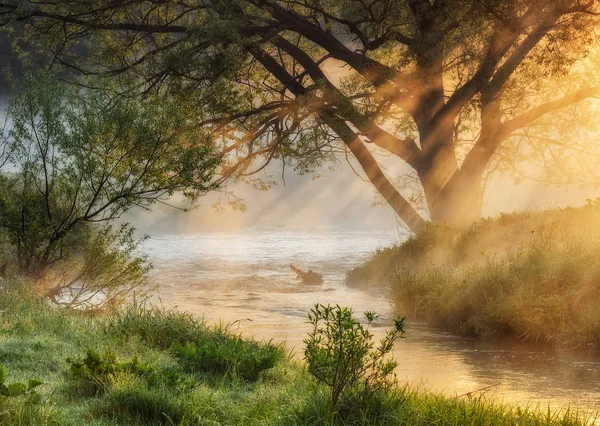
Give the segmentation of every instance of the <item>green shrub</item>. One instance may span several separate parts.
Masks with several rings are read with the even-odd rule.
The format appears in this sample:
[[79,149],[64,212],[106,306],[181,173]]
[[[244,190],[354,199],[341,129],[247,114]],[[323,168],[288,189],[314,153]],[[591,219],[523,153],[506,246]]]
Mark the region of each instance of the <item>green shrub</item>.
[[239,377],[244,380],[251,381],[257,380],[260,372],[272,368],[283,355],[283,349],[270,343],[263,343],[245,339],[240,336],[230,335],[219,332],[214,332],[210,339],[199,342],[186,342],[182,344],[178,341],[173,342],[172,349],[186,370],[195,372],[199,371],[226,375],[234,377]]
[[80,388],[87,394],[97,395],[106,391],[115,375],[122,372],[126,372],[139,375],[147,374],[152,371],[150,367],[139,363],[136,356],[131,362],[118,362],[116,356],[112,350],[106,349],[102,356],[89,348],[86,354],[82,359],[77,360],[67,359],[67,361],[70,365],[69,372],[71,377],[77,380]]
[[134,238],[134,229],[128,224],[114,225],[117,219],[134,207],[148,208],[178,192],[192,202],[199,195],[215,188],[213,173],[219,162],[207,137],[191,137],[183,131],[188,113],[178,105],[150,96],[139,101],[132,98],[113,97],[102,91],[90,92],[62,84],[48,72],[24,75],[23,84],[9,100],[5,113],[11,126],[0,132],[0,249],[0,275],[11,272],[32,278],[53,302],[80,309],[112,308],[135,294],[147,291],[149,264],[145,256],[138,256],[141,240]]
[[344,307],[317,304],[308,315],[308,321],[314,327],[305,341],[305,358],[308,363],[309,370],[320,382],[328,386],[331,392],[331,403],[334,411],[338,412],[343,408],[350,410],[355,408],[366,409],[372,398],[390,387],[395,381],[394,369],[397,365],[396,361],[387,358],[396,340],[404,336],[404,318],[395,320],[395,328],[388,331],[376,348],[373,339],[373,335],[369,332],[368,326],[379,317],[373,312],[365,312],[367,326],[363,326],[353,315],[352,309]]

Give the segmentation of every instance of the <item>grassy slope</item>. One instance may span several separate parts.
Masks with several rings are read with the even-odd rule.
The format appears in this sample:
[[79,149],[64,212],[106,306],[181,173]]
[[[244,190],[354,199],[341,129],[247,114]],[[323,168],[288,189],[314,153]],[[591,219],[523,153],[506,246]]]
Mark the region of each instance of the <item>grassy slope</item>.
[[[211,330],[188,316],[171,312],[131,310],[103,317],[89,317],[57,310],[38,300],[15,290],[7,291],[5,282],[0,296],[0,361],[8,369],[8,382],[25,381],[35,376],[46,383],[39,388],[44,402],[40,405],[28,405],[25,397],[0,400],[0,425],[39,424],[82,425],[165,425],[178,424],[201,425],[326,425],[349,424],[412,425],[514,425],[538,425],[554,424],[567,425],[584,424],[572,414],[556,414],[520,410],[514,407],[495,405],[482,400],[453,399],[400,388],[383,395],[369,412],[354,412],[345,422],[331,413],[325,389],[315,383],[305,368],[292,361],[277,348],[267,345],[260,346],[260,350],[274,350],[276,363],[274,367],[263,371],[256,380],[245,381],[230,370],[217,369],[207,371],[203,363],[191,368],[169,348],[174,339],[194,341],[200,346],[210,344],[216,336],[224,342],[238,342],[237,338],[223,330]],[[97,394],[87,392],[84,385],[70,376],[66,358],[78,358],[89,348],[101,352],[110,347],[121,361],[135,357],[152,371],[143,375],[126,372],[117,373],[101,383],[103,392]],[[255,348],[255,343],[243,339],[244,348]]]
[[349,273],[347,280],[349,285],[371,285],[385,283],[391,285],[393,302],[397,311],[426,319],[431,323],[470,336],[507,337],[571,347],[600,347],[600,263],[597,256],[600,251],[600,206],[593,203],[583,207],[532,213],[518,213],[482,220],[468,227],[456,229],[442,226],[430,226],[421,234],[396,247],[380,250],[367,262]]

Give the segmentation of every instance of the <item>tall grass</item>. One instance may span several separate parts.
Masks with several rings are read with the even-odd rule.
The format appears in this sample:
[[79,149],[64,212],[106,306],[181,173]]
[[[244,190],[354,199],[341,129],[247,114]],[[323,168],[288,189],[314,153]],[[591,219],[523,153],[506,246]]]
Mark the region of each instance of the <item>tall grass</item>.
[[362,281],[383,276],[390,288],[392,302],[399,313],[426,319],[430,323],[465,335],[479,337],[503,337],[567,347],[600,347],[600,263],[597,256],[600,251],[600,207],[593,202],[582,208],[533,213],[521,213],[483,220],[468,227],[455,229],[444,226],[430,226],[421,234],[396,247],[381,251],[369,262],[348,275],[355,278],[363,275]]
[[591,346],[600,347],[600,264],[598,260],[600,242],[598,238],[563,236],[549,233],[504,258],[498,259],[490,258],[483,262],[459,267],[441,266],[421,271],[399,270],[392,277],[392,294],[396,309],[426,319],[433,324],[440,325],[470,336],[498,337],[513,337],[518,339],[572,347]]
[[600,236],[600,203],[590,201],[587,205],[579,208],[569,208],[539,212],[520,212],[500,215],[496,217],[482,219],[468,226],[454,227],[437,224],[427,224],[423,230],[400,244],[384,248],[379,248],[367,261],[348,272],[346,279],[346,285],[354,287],[362,287],[389,284],[390,275],[398,269],[423,270],[441,266],[459,266],[484,262],[490,258],[500,259],[517,252],[523,247],[529,245],[541,235],[549,232],[574,239],[582,235],[591,238]]
[[[16,285],[10,288],[5,282],[0,293],[0,359],[8,372],[8,382],[21,381],[34,377],[45,382],[39,389],[41,402],[33,404],[22,398],[0,400],[0,425],[91,425],[95,426],[136,425],[466,425],[582,425],[591,423],[571,412],[548,413],[536,409],[524,410],[479,399],[470,400],[450,398],[402,387],[385,390],[363,410],[353,411],[342,416],[335,414],[328,393],[314,380],[305,367],[285,355],[281,347],[245,339],[224,328],[212,328],[188,315],[171,311],[131,308],[118,313],[90,317],[52,307]],[[110,369],[101,393],[82,392],[79,383],[83,376],[73,377],[66,358],[79,359],[89,348],[101,354],[108,348],[116,356],[114,362],[127,362],[136,358],[143,369]],[[173,349],[174,342],[193,343],[197,348],[228,341],[213,355],[219,364],[244,360],[247,354],[277,354],[269,368],[260,369],[255,376],[247,377],[231,367],[207,371],[196,358],[187,359]],[[201,362],[211,364],[203,357]]]
[[187,313],[157,309],[142,309],[135,307],[128,307],[124,312],[116,314],[109,323],[109,329],[127,339],[135,336],[148,345],[164,350],[169,349],[178,359],[184,369],[189,372],[211,373],[239,377],[245,380],[257,380],[261,372],[275,366],[277,362],[285,356],[285,351],[282,345],[275,345],[270,342],[260,342],[245,338],[231,331],[228,326],[223,324],[210,328]]

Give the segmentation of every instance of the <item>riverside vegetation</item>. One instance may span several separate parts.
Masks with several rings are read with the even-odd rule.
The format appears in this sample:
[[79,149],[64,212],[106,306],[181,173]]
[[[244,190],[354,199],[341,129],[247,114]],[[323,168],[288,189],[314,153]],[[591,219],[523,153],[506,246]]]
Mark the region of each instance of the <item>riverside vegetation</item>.
[[[395,362],[384,357],[394,340],[403,334],[400,319],[379,346],[374,345],[367,325],[362,325],[346,308],[317,306],[310,316],[315,328],[307,338],[306,356],[310,368],[291,357],[282,346],[241,337],[225,326],[209,327],[187,314],[157,309],[145,309],[131,305],[103,315],[60,308],[33,294],[30,285],[4,279],[0,295],[0,361],[2,365],[0,407],[0,425],[332,425],[356,424],[407,425],[584,425],[592,421],[572,412],[553,413],[495,404],[482,398],[451,398],[427,393],[393,381],[390,368]],[[351,380],[336,382],[337,389],[327,384],[338,365],[336,360],[341,353],[346,361],[342,370],[350,373]],[[342,352],[327,352],[331,344],[340,345]],[[375,319],[374,313],[366,313],[369,323]]]
[[484,219],[464,228],[432,225],[400,245],[378,250],[371,259],[348,273],[347,284],[351,286],[389,286],[393,303],[397,311],[425,319],[430,323],[467,336],[489,338],[509,338],[564,347],[600,348],[600,264],[597,259],[600,248],[600,206],[597,200],[588,200],[587,205],[577,208],[504,214],[496,218]]

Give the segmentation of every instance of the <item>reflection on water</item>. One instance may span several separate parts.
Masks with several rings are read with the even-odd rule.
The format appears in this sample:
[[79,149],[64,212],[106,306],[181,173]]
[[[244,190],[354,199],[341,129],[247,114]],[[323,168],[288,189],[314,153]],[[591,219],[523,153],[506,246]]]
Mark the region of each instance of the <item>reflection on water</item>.
[[[144,245],[154,265],[153,278],[160,286],[160,297],[163,303],[204,317],[209,322],[233,322],[246,335],[286,342],[300,354],[302,350],[302,340],[308,330],[305,320],[307,311],[317,302],[351,306],[357,313],[373,309],[383,316],[375,330],[376,335],[392,324],[390,306],[383,292],[353,290],[344,287],[343,280],[346,271],[366,258],[378,247],[389,245],[397,237],[381,232],[337,232],[329,228],[310,233],[292,232],[207,233],[170,236],[155,236]],[[459,395],[487,388],[486,394],[506,402],[563,408],[569,405],[582,409],[597,410],[600,405],[600,359],[598,355],[566,351],[546,351],[500,343],[488,343],[457,337],[415,321],[408,321],[407,338],[396,344],[395,357],[399,362],[398,377],[425,389]],[[289,264],[323,273],[326,282],[321,286],[311,287],[299,284]]]

